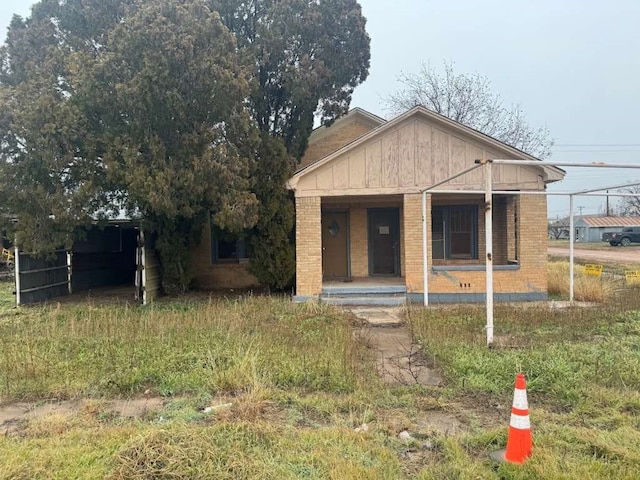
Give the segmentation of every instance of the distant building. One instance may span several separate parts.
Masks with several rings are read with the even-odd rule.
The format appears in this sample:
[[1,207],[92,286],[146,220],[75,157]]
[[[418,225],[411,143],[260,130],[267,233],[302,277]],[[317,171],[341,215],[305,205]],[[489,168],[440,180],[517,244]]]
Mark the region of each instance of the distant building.
[[602,242],[602,234],[608,232],[615,232],[625,227],[640,227],[640,216],[612,216],[590,215],[583,215],[575,218],[574,224],[576,232],[576,242]]

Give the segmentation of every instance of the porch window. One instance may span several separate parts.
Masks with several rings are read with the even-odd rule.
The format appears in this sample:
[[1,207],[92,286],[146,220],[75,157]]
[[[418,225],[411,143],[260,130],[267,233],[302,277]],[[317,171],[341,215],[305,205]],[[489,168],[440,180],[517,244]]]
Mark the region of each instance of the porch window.
[[478,205],[455,205],[453,206],[432,206],[432,249],[434,259],[478,259]]

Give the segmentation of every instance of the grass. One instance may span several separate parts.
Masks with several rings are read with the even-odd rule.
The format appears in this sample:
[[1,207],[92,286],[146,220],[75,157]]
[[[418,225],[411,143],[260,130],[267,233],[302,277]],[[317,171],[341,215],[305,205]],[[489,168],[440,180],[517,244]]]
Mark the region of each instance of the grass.
[[0,315],[10,312],[15,306],[15,298],[12,293],[15,289],[13,282],[8,282],[0,281]]
[[[497,306],[495,320],[496,349],[486,349],[482,307],[411,308],[407,311],[410,327],[428,362],[436,366],[445,380],[443,387],[387,387],[377,378],[372,350],[353,333],[353,322],[340,311],[320,304],[296,306],[283,299],[249,298],[203,302],[173,301],[147,308],[115,306],[57,306],[0,310],[0,389],[4,402],[23,400],[39,405],[53,398],[83,398],[85,403],[75,409],[23,420],[16,435],[0,435],[0,478],[100,478],[123,479],[161,478],[404,479],[634,479],[640,467],[640,299],[623,287],[614,289],[606,302],[596,308],[552,310],[542,306]],[[523,466],[492,464],[487,454],[505,446],[515,372],[526,373],[534,440],[533,457]],[[110,398],[162,395],[164,406],[132,419],[123,418],[104,407]],[[203,407],[229,403],[230,407],[204,414]],[[405,428],[415,436],[408,443],[397,438]],[[0,288],[0,302],[12,293]],[[451,422],[438,428],[440,418]],[[366,431],[355,430],[366,423]]]
[[[396,478],[401,475],[396,455],[373,435],[365,437],[359,436],[350,429],[334,428],[301,431],[290,426],[279,426],[264,422],[219,422],[203,425],[172,422],[161,426],[150,424],[134,424],[117,428],[107,428],[91,419],[85,419],[85,426],[68,428],[64,432],[18,440],[0,440],[0,450],[5,454],[0,471],[5,478],[20,479],[45,478],[59,479],[82,478],[140,479],[161,478],[245,479],[254,478],[295,479],[300,478],[365,479]],[[60,418],[52,421],[68,425],[69,419]]]
[[[596,263],[604,265],[604,272],[611,275],[618,276],[624,276],[625,272],[629,270],[638,270],[638,264],[631,261],[625,261],[621,258],[619,261],[603,260],[593,260],[579,257],[580,250],[613,250],[617,249],[620,253],[640,249],[640,245],[632,245],[628,247],[613,247],[606,243],[575,243],[575,248],[577,257],[573,258],[576,265],[583,265]],[[569,248],[569,240],[550,240],[548,240],[548,247]],[[566,257],[553,255],[549,255],[549,260],[553,262],[561,262],[566,261]]]
[[249,301],[237,300],[213,300],[204,304],[175,303],[144,308],[120,306],[104,307],[49,307],[38,309],[22,309],[20,313],[0,320],[0,393],[5,399],[26,400],[51,397],[58,398],[111,395],[128,396],[139,394],[149,389],[162,396],[210,394],[235,394],[259,387],[296,388],[334,392],[352,392],[366,376],[359,370],[363,353],[352,340],[351,326],[330,309],[317,307],[296,307],[285,301],[260,298]]
[[[55,399],[90,398],[90,406],[22,421],[18,435],[0,435],[0,478],[230,478],[354,478],[359,479],[400,478],[405,474],[398,454],[405,446],[383,422],[365,434],[355,432],[355,427],[375,419],[380,411],[389,419],[399,406],[415,411],[414,399],[401,389],[390,393],[379,381],[373,362],[373,353],[366,344],[354,338],[352,321],[334,308],[312,304],[297,306],[285,299],[243,298],[203,302],[174,301],[147,308],[118,306],[62,305],[7,310],[0,313],[0,403],[26,401],[36,405]],[[108,398],[162,395],[167,405],[136,419],[121,418],[101,406]],[[229,402],[233,407],[219,412],[204,414],[203,407]]]
[[[574,296],[576,300],[602,303],[612,298],[615,292],[624,286],[624,279],[620,279],[605,275],[599,277],[585,273],[585,269],[584,265],[574,264]],[[569,294],[569,263],[566,261],[551,261],[547,264],[548,292],[551,295],[556,295],[562,298],[568,298]]]
[[499,409],[507,420],[515,374],[520,370],[526,374],[535,445],[533,457],[522,467],[499,465],[496,474],[484,458],[488,452],[504,445],[505,428],[489,429],[442,441],[443,455],[451,460],[436,464],[423,478],[560,478],[569,479],[592,478],[636,478],[640,467],[640,352],[637,347],[640,334],[640,311],[632,299],[618,299],[607,306],[589,309],[550,310],[543,308],[518,308],[502,306],[497,309],[495,319],[497,349],[486,349],[484,330],[485,319],[482,309],[473,307],[439,310],[412,309],[410,314],[413,331],[436,365],[440,367],[448,382],[448,396],[457,400],[467,397],[477,406],[483,405],[488,411]]

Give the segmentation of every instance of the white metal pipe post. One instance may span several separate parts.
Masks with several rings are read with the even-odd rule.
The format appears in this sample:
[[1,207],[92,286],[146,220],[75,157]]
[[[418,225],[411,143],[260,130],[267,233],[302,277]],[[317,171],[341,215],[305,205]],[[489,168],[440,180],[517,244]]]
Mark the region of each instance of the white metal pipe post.
[[487,346],[491,346],[493,342],[494,316],[493,301],[493,259],[492,252],[493,248],[492,233],[493,219],[492,196],[492,164],[490,160],[484,161],[485,187],[485,233],[486,255],[485,267],[486,271],[486,310],[487,322],[486,326]]
[[[561,191],[555,192],[526,190],[519,191],[507,190],[493,190],[493,195],[526,195],[549,196],[565,196],[576,195],[588,197],[638,197],[638,193],[627,193],[611,192],[607,193],[591,192],[584,193],[569,191]],[[429,191],[429,193],[452,194],[480,195],[484,195],[484,190],[467,190],[445,189],[441,190],[437,190]]]
[[72,294],[72,254],[70,250],[69,249],[66,253],[67,267],[67,280],[68,294]]
[[14,272],[16,292],[16,305],[21,305],[21,296],[20,273],[19,249],[16,242],[14,249]]
[[422,191],[422,230],[423,262],[423,295],[424,297],[423,302],[424,306],[428,306],[428,267],[427,236],[427,195],[426,191]]
[[569,213],[570,229],[570,245],[569,249],[570,257],[570,284],[569,291],[570,303],[574,303],[574,248],[575,238],[574,215],[574,196],[570,194],[570,209]]

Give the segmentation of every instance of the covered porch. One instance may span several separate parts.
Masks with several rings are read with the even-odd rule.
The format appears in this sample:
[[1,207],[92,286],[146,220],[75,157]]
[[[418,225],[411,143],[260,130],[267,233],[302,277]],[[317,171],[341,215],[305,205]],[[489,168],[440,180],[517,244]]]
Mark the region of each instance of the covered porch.
[[[297,301],[319,298],[336,302],[344,297],[353,297],[355,302],[376,295],[388,304],[422,301],[424,292],[421,193],[409,193],[401,195],[316,197],[297,197]],[[484,198],[480,195],[429,194],[427,205],[426,254],[430,280],[429,296],[435,301],[477,301],[476,294],[484,291],[484,284],[479,280],[485,269],[485,230],[483,210]],[[515,195],[498,195],[494,198],[493,255],[494,270],[505,273],[504,285],[508,285],[510,272],[520,269],[520,198]]]

